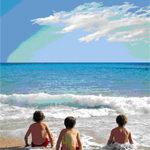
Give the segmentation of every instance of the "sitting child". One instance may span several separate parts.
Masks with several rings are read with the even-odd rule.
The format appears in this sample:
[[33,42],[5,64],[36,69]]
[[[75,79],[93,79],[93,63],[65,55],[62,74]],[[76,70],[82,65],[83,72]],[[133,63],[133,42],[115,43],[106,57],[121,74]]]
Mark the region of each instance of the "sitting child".
[[26,146],[29,146],[28,141],[28,137],[31,133],[32,137],[32,141],[31,146],[34,147],[38,147],[42,146],[47,147],[50,141],[51,145],[52,148],[54,143],[54,138],[52,134],[49,129],[48,125],[42,121],[45,119],[44,113],[43,115],[43,112],[39,111],[35,111],[33,115],[33,121],[34,119],[35,123],[31,124],[25,136],[25,142]]
[[107,144],[110,144],[116,142],[122,144],[124,144],[128,142],[129,140],[130,144],[133,144],[132,135],[131,137],[131,132],[127,131],[128,130],[124,127],[127,122],[127,117],[124,115],[122,114],[118,116],[117,115],[116,122],[118,125],[118,127],[114,128],[111,132],[111,134]]
[[82,150],[82,144],[80,138],[79,131],[78,131],[75,129],[74,128],[76,123],[76,119],[73,117],[67,117],[64,122],[66,129],[63,129],[60,133],[57,143],[56,148],[56,150],[59,150],[60,144],[61,143],[62,145],[61,150],[80,150],[78,149]]

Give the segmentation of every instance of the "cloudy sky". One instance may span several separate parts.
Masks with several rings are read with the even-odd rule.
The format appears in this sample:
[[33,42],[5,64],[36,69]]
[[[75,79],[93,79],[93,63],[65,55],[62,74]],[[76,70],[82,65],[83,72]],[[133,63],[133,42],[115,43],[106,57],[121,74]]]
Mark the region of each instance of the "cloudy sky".
[[54,0],[56,1],[48,0],[1,0],[1,8],[2,8],[0,21],[1,25],[1,62],[150,62],[150,37],[149,33],[150,29],[150,6],[148,0],[107,0]]

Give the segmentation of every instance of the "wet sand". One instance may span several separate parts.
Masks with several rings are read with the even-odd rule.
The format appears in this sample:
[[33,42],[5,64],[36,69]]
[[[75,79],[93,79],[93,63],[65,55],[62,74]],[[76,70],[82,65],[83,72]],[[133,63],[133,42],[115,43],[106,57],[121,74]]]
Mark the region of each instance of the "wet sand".
[[10,150],[23,150],[24,148],[24,142],[18,139],[8,138],[10,137],[6,138],[0,137],[0,149],[5,150],[9,149]]
[[[0,150],[30,150],[24,147],[25,146],[24,141],[20,140],[21,139],[16,139],[9,137],[6,138],[0,137]],[[143,147],[138,147],[137,150],[150,150],[149,148]],[[51,149],[49,148],[45,148],[48,150],[55,150],[55,148]],[[89,150],[91,149],[86,149]],[[95,149],[96,150],[97,150],[99,149]],[[93,147],[93,150],[94,150],[94,149]]]
[[[0,150],[30,150],[27,148],[23,146],[25,146],[24,141],[20,140],[21,139],[16,139],[9,137],[6,138],[0,137]],[[51,150],[55,150],[55,148],[51,149],[53,148],[43,148],[41,149]],[[31,148],[32,150],[35,148]]]

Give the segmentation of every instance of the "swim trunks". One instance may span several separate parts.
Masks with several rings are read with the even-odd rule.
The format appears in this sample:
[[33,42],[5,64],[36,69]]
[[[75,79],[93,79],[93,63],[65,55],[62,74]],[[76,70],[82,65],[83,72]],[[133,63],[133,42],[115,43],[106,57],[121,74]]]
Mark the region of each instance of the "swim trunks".
[[32,142],[31,146],[32,144],[32,147],[43,147],[41,146],[46,147],[47,147],[49,143],[50,142],[48,138],[46,136],[45,141],[44,143],[40,145],[36,145]]

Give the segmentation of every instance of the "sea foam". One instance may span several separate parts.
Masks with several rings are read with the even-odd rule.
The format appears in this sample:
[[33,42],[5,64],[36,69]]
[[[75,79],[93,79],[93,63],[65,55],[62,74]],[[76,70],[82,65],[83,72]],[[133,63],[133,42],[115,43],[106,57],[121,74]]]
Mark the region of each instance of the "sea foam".
[[36,94],[16,94],[8,95],[0,94],[0,103],[5,104],[9,104],[10,106],[14,106],[28,108],[28,107],[37,108],[48,108],[53,106],[62,107],[62,106],[68,108],[84,109],[88,109],[88,111],[90,111],[90,109],[97,111],[96,110],[106,110],[114,111],[117,113],[136,114],[149,114],[150,112],[150,97],[110,97],[99,95],[76,95],[70,94],[52,95],[45,93],[40,93]]

